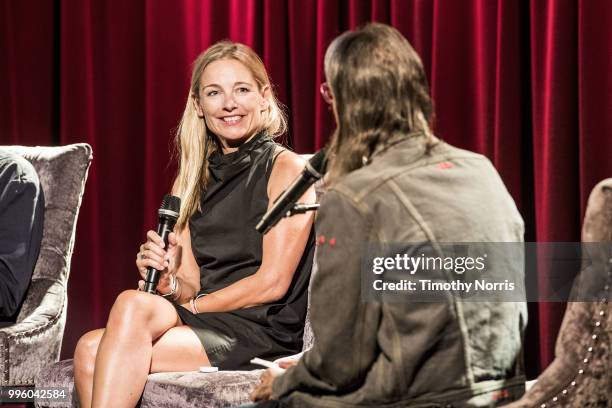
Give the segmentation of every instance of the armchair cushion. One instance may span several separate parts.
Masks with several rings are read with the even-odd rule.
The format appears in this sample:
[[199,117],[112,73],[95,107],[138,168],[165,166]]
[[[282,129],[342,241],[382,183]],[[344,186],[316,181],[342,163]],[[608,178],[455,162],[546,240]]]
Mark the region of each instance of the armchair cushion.
[[142,408],[157,408],[199,406],[214,408],[219,407],[237,406],[250,402],[248,396],[254,385],[258,382],[263,370],[255,370],[251,371],[223,371],[205,374],[196,372],[174,373],[159,373],[149,375],[141,403]]
[[[251,371],[221,371],[216,373],[178,372],[150,374],[143,394],[140,407],[157,408],[199,406],[211,408],[220,407],[237,406],[249,402],[248,397],[249,393],[262,374],[263,370],[255,370]],[[73,373],[73,360],[64,360],[52,365],[52,369],[47,369],[40,372],[36,379],[36,384],[40,386],[62,387],[68,389],[71,399],[67,402],[54,402],[40,401],[36,403],[36,407],[78,407],[77,400],[74,390]]]
[[41,370],[52,359],[56,360],[59,355],[61,346],[61,339],[65,322],[65,289],[60,283],[47,279],[35,279],[30,286],[28,294],[32,299],[38,301],[36,308],[34,301],[28,304],[29,309],[34,308],[22,321],[17,324],[4,328],[0,333],[0,353],[4,354],[8,359],[3,359],[0,363],[3,372],[11,375],[6,379],[9,384],[22,385],[28,385],[33,384],[33,374]]

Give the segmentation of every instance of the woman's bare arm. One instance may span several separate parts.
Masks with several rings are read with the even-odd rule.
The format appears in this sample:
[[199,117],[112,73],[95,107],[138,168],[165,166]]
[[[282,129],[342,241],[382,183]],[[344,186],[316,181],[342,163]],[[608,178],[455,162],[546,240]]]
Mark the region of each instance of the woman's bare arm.
[[179,304],[183,304],[196,295],[200,289],[200,270],[192,251],[189,224],[187,223],[183,230],[178,232],[177,249],[175,256],[176,273],[177,283],[177,292],[174,298],[175,302]]
[[[307,243],[314,217],[312,213],[307,213],[283,219],[263,237],[263,247],[262,264],[256,273],[229,286],[197,300],[196,305],[199,312],[212,312],[229,311],[261,304],[268,303],[281,299],[286,293],[290,285]],[[284,152],[277,158],[268,183],[269,208],[275,200],[285,190],[304,168],[305,161],[293,152]],[[314,188],[310,188],[301,198],[300,202],[312,203],[316,201]]]

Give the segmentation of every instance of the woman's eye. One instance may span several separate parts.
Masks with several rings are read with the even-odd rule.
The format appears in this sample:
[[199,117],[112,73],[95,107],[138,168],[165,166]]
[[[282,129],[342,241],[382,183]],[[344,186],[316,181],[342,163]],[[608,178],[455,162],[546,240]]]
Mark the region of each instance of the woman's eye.
[[245,93],[249,92],[249,89],[245,87],[240,87],[239,89],[238,87],[238,92],[241,93]]
[[212,90],[208,92],[207,91],[206,96],[214,96],[218,94],[218,91],[214,90]]

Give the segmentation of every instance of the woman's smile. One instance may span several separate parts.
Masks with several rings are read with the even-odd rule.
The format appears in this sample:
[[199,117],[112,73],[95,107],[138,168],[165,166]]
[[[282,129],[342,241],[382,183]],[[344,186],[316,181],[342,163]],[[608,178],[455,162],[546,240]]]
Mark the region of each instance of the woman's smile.
[[225,126],[235,126],[241,123],[241,119],[242,119],[244,115],[233,115],[229,116],[226,116],[221,118],[222,121]]

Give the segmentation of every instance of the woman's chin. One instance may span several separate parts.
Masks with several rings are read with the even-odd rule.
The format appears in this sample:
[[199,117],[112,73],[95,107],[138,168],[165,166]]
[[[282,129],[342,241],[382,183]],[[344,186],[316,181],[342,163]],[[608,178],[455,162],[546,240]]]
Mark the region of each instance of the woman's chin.
[[241,131],[235,131],[229,132],[225,131],[214,133],[222,140],[222,144],[228,147],[233,148],[238,147],[247,141],[253,134],[253,132],[247,132],[243,130]]

